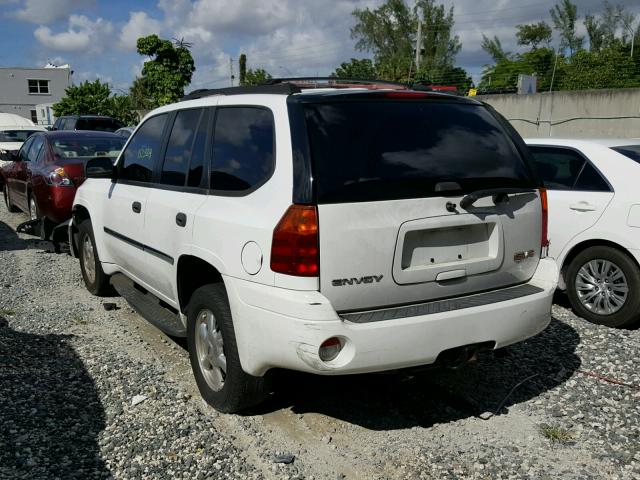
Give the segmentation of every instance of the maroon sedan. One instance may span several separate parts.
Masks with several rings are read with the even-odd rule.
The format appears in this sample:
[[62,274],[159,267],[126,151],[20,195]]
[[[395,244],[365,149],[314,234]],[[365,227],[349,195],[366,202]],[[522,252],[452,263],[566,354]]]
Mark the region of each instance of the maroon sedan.
[[14,161],[7,164],[0,170],[0,181],[3,187],[5,203],[10,211],[22,210],[30,216],[32,220],[43,219],[44,231],[69,219],[76,190],[85,179],[84,166],[89,159],[102,156],[110,158],[115,161],[126,140],[120,136],[107,132],[85,131],[53,131],[33,134],[26,140]]

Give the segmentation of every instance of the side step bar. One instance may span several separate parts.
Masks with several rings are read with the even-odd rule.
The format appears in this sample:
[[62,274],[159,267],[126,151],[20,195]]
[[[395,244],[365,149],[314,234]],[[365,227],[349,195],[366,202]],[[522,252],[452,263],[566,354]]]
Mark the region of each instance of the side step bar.
[[176,337],[186,337],[187,333],[185,328],[180,319],[178,314],[169,309],[162,306],[159,299],[150,293],[144,293],[135,287],[133,282],[123,274],[117,273],[112,276],[110,282],[116,290],[142,317],[167,334]]

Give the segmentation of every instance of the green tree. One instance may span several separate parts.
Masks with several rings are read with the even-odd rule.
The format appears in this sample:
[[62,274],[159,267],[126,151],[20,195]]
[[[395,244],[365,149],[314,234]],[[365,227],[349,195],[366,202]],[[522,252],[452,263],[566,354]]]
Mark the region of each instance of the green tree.
[[406,80],[412,64],[412,56],[417,26],[415,15],[409,9],[403,0],[388,0],[374,11],[367,8],[354,10],[352,14],[356,20],[356,24],[351,30],[351,36],[356,42],[355,49],[372,53],[376,64],[377,71],[382,79],[397,81]]
[[460,91],[467,91],[473,84],[472,80],[468,73],[463,68],[446,65],[445,66],[428,71],[421,69],[416,76],[416,82],[424,82],[436,85],[454,86]]
[[344,62],[338,67],[335,70],[330,76],[333,77],[371,80],[377,78],[377,73],[372,61],[369,59],[359,59],[351,58],[350,62]]
[[414,10],[416,20],[422,12],[422,48],[420,58],[420,71],[417,75],[426,76],[440,74],[453,67],[456,57],[462,46],[457,35],[453,35],[454,19],[454,9],[453,5],[447,12],[443,5],[437,5],[434,0],[417,0]]
[[140,55],[145,55],[153,58],[144,63],[141,76],[155,107],[178,101],[184,94],[184,89],[191,81],[195,67],[193,59],[189,49],[190,45],[182,40],[172,41],[159,38],[157,35],[153,34],[146,37],[142,37],[137,40],[137,50]]
[[[356,40],[356,49],[372,53],[374,59],[376,72],[381,79],[397,81],[406,81],[411,73],[415,73],[415,78],[428,78],[447,68],[453,67],[456,55],[460,52],[461,44],[458,37],[453,35],[454,17],[453,7],[448,10],[442,5],[435,4],[435,0],[417,0],[413,9],[409,8],[404,0],[387,0],[376,9],[357,9],[352,12],[357,22],[351,30],[351,37]],[[419,19],[422,21],[422,47],[420,53],[420,71],[416,72],[413,64]]]
[[519,45],[530,46],[532,50],[536,50],[541,43],[549,47],[552,39],[552,31],[550,26],[546,22],[542,21],[542,22],[531,24],[526,24],[516,25],[517,32],[516,33],[516,37]]
[[239,60],[239,85],[243,87],[246,83],[246,71],[247,57],[244,53],[240,55]]
[[554,28],[558,31],[560,38],[560,48],[563,50],[569,49],[570,56],[581,49],[585,37],[576,35],[576,23],[578,18],[576,5],[569,0],[562,0],[560,4],[555,5],[550,11],[551,18],[554,24]]
[[623,47],[619,45],[602,49],[598,52],[587,51],[583,50],[578,52],[563,65],[560,83],[561,89],[568,90],[616,88],[640,87],[640,77],[638,73],[637,66]]
[[491,56],[494,62],[498,62],[510,59],[512,56],[511,52],[505,51],[498,37],[494,35],[492,39],[487,37],[486,35],[482,34],[482,39],[481,48]]
[[109,115],[111,106],[110,99],[110,89],[108,83],[102,83],[99,79],[92,82],[85,81],[77,85],[73,85],[65,89],[65,95],[60,101],[52,106],[55,116],[92,114],[97,115]]
[[129,95],[131,99],[134,110],[150,110],[155,108],[155,102],[153,97],[147,84],[148,80],[138,76],[133,82],[129,90]]
[[111,100],[110,116],[119,120],[128,126],[133,126],[137,124],[139,120],[139,118],[133,103],[132,98],[128,95],[114,95]]
[[78,85],[71,86],[65,90],[65,96],[57,103],[52,106],[55,116],[58,117],[66,115],[106,115],[117,119],[128,125],[132,125],[137,123],[138,118],[133,105],[132,99],[126,95],[111,95],[109,85],[96,80],[92,82],[86,81]]
[[[635,16],[625,11],[624,5],[614,5],[605,0],[603,13],[599,16],[589,14],[585,16],[584,24],[589,42],[589,50],[597,52],[604,48],[611,48],[611,47],[629,44],[631,39],[627,36],[629,31],[629,26],[633,24]],[[622,37],[617,39],[617,32],[622,29]]]
[[266,70],[260,68],[254,69],[256,70],[250,69],[247,70],[246,75],[245,85],[259,85],[264,83],[273,78]]

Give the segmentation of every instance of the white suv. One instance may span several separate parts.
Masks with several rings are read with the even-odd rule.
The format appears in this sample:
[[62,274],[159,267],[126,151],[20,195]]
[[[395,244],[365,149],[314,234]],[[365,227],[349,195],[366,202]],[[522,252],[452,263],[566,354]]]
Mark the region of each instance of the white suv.
[[236,411],[261,400],[266,388],[263,376],[273,367],[330,375],[382,371],[469,357],[481,348],[494,349],[526,339],[547,327],[558,271],[554,261],[542,258],[546,243],[546,201],[521,138],[488,106],[470,99],[390,87],[308,88],[294,83],[195,92],[181,102],[151,111],[132,135],[113,169],[103,158],[89,161],[86,181],[77,192],[69,234],[88,290],[97,295],[107,292],[111,283],[140,313],[169,334],[186,336],[195,377],[204,400],[222,412]]

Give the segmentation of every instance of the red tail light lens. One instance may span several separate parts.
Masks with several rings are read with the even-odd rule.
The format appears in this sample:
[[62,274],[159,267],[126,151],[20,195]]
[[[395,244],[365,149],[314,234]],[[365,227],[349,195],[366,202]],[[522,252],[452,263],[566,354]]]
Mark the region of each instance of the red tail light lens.
[[544,250],[548,247],[550,242],[548,236],[548,205],[547,192],[545,188],[539,189],[542,209],[542,217],[541,240],[541,245],[544,254]]
[[319,234],[317,210],[315,206],[291,205],[285,213],[274,230],[273,235],[271,254],[271,268],[273,272],[305,277],[314,277],[319,275]]

